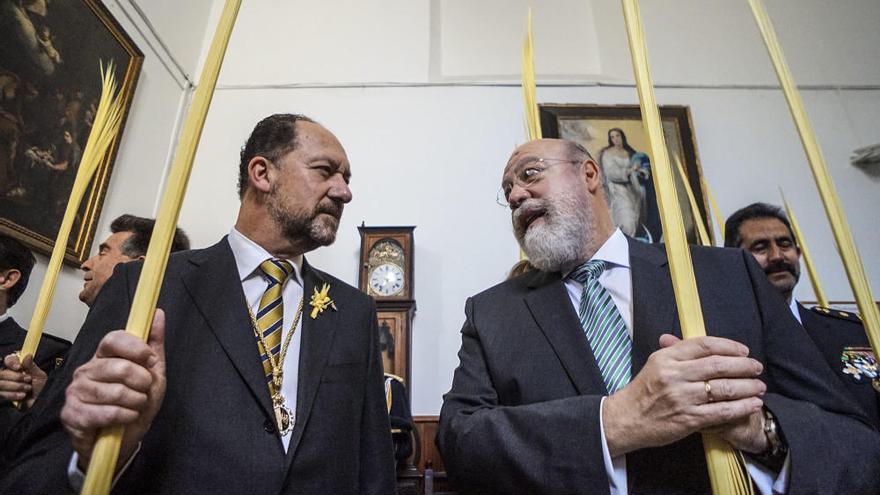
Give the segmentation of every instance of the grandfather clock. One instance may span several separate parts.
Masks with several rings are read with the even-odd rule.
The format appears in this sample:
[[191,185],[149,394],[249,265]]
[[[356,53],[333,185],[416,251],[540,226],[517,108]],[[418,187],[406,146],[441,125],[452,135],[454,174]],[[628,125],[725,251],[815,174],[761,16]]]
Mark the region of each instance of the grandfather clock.
[[388,227],[368,227],[362,224],[358,229],[361,237],[359,281],[359,288],[376,300],[380,335],[380,346],[385,372],[400,376],[411,390],[411,343],[412,321],[416,307],[413,282],[414,254],[413,236],[414,226]]

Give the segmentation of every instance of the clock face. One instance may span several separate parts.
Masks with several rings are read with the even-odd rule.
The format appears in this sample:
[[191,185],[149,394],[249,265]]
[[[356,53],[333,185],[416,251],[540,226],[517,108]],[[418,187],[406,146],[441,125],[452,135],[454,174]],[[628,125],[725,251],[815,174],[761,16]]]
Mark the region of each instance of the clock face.
[[404,288],[404,275],[403,271],[398,265],[391,263],[383,263],[372,269],[369,275],[369,284],[371,289],[377,294],[381,296],[393,296],[402,292]]

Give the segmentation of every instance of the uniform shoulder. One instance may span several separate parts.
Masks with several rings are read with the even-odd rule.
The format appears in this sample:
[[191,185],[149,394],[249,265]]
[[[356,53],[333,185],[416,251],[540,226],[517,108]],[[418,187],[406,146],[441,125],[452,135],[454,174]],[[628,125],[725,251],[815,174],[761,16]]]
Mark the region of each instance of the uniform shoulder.
[[809,310],[815,314],[824,317],[832,318],[847,321],[861,325],[862,321],[860,315],[854,312],[844,311],[833,308],[818,306],[814,306]]

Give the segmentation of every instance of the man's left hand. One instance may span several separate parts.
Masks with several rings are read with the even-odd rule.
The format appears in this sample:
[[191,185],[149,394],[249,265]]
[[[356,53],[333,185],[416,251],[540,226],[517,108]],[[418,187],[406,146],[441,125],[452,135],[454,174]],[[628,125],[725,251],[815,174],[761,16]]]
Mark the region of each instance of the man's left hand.
[[[732,445],[735,449],[752,453],[758,453],[765,452],[769,447],[766,436],[763,431],[764,421],[764,417],[763,412],[759,410],[745,418],[705,430],[705,432],[717,434],[723,439]],[[661,340],[661,347],[668,347],[681,340],[676,337],[670,335],[667,340]]]

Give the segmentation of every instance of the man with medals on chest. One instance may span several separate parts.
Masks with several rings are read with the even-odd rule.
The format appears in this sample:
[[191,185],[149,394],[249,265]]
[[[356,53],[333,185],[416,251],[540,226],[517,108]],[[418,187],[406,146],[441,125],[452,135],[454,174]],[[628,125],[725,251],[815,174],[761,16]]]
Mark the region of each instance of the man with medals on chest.
[[809,309],[793,298],[794,289],[800,278],[800,266],[801,248],[793,232],[788,218],[780,207],[764,203],[754,203],[734,212],[727,220],[725,227],[725,246],[746,249],[753,255],[778,293],[789,307],[792,313],[822,353],[825,360],[874,424],[880,427],[880,380],[876,358],[870,347],[864,327],[858,314],[817,306]]
[[119,266],[101,292],[71,352],[67,366],[41,397],[42,419],[32,427],[18,463],[0,477],[0,492],[55,493],[78,490],[99,430],[114,425],[126,426],[114,481],[115,493],[196,493],[385,494],[394,492],[394,466],[378,344],[375,304],[370,297],[308,264],[303,254],[334,241],[344,205],[351,200],[349,161],[338,139],[324,127],[301,115],[277,114],[259,121],[241,152],[239,171],[240,216],[229,234],[212,247],[175,254],[170,258],[148,343],[114,328],[123,328],[142,264],[135,262]]

